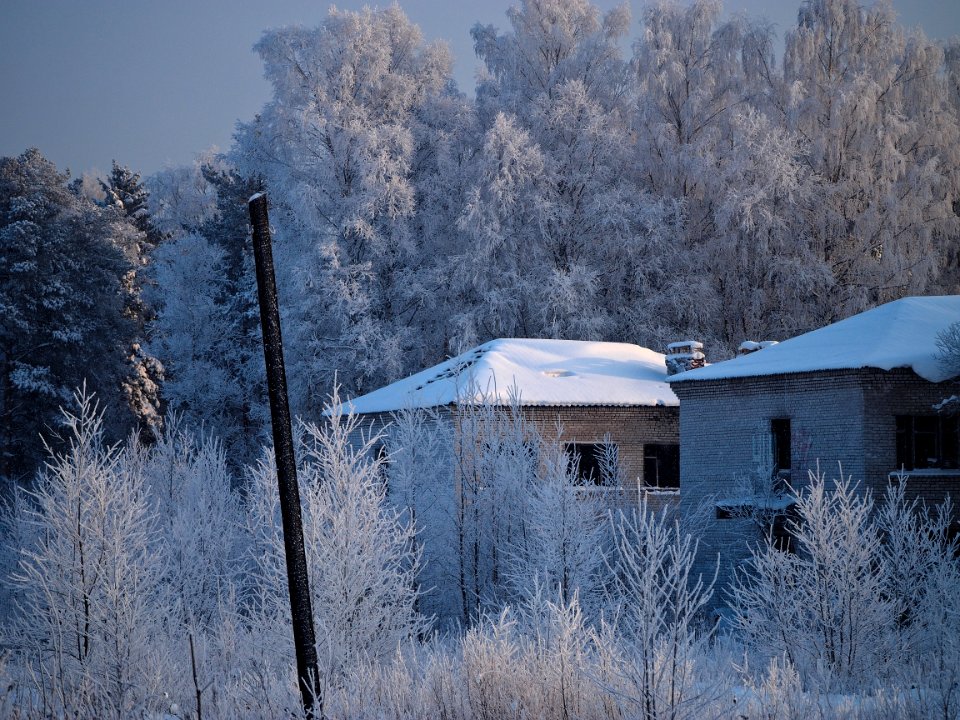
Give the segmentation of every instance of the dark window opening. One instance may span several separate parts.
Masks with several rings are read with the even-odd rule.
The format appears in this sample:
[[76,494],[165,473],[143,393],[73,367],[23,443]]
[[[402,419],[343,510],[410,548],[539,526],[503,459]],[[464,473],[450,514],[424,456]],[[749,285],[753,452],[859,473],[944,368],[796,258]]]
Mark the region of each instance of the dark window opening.
[[907,470],[922,469],[955,469],[960,467],[960,441],[957,417],[932,415],[930,416],[896,416],[896,457],[897,469],[903,468]]
[[782,514],[777,514],[773,519],[770,530],[770,539],[774,548],[782,552],[792,554],[796,554],[796,545],[794,541],[793,527],[795,526],[796,518],[795,506],[791,506],[790,510],[786,513]]
[[773,548],[779,551],[793,554],[797,553],[794,531],[799,521],[796,505],[792,504],[782,509],[773,509],[756,506],[748,500],[744,502],[725,502],[716,504],[715,515],[717,520],[736,519],[749,519],[758,525],[763,536],[768,538]]
[[649,487],[677,489],[680,485],[680,461],[679,444],[645,444],[644,449],[644,484]]
[[389,452],[386,446],[383,442],[377,442],[372,449],[372,458],[379,463],[377,474],[378,479],[382,482],[388,493],[390,489],[389,485],[390,463],[390,459]]
[[771,424],[773,467],[775,472],[784,471],[788,471],[792,468],[791,449],[791,422],[789,418],[782,418],[780,419],[772,419]]
[[605,481],[603,470],[603,458],[606,447],[604,443],[567,443],[564,447],[571,469],[574,473],[578,483],[585,485],[602,485]]

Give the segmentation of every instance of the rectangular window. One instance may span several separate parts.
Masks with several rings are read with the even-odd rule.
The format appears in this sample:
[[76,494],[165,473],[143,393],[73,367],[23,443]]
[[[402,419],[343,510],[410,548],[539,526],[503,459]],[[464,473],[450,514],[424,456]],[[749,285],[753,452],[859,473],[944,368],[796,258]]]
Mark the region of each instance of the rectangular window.
[[774,471],[788,471],[792,468],[791,447],[791,422],[789,418],[771,419],[771,427],[773,462]]
[[960,439],[958,439],[958,418],[938,415],[920,416],[905,416],[896,416],[896,455],[897,469],[903,468],[907,470],[922,469],[955,469],[960,467]]
[[378,473],[378,477],[389,493],[389,471],[390,461],[389,452],[384,442],[377,442],[372,449],[372,455],[375,460],[380,462]]
[[606,447],[604,443],[567,443],[564,447],[571,468],[580,484],[587,485],[603,485],[605,480],[603,476],[602,465],[603,458]]
[[645,444],[644,449],[644,484],[649,487],[677,489],[680,485],[679,454],[679,444]]

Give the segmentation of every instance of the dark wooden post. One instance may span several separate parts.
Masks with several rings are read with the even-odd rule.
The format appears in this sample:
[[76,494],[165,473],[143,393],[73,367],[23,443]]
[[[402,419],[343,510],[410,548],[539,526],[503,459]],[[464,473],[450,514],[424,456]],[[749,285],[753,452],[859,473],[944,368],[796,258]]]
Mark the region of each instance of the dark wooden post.
[[299,684],[305,714],[310,718],[322,716],[322,700],[302,525],[301,510],[284,365],[278,303],[272,254],[266,195],[258,192],[249,199],[249,208],[253,231],[253,240],[263,341],[276,461],[289,591]]

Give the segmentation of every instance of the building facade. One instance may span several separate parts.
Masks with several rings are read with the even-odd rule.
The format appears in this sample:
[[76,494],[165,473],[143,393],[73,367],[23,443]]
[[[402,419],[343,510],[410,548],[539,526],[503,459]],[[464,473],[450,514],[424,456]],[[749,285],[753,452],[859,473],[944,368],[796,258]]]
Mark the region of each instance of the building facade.
[[946,497],[960,498],[960,429],[957,416],[938,412],[938,403],[957,391],[959,378],[948,377],[938,360],[937,335],[953,322],[960,321],[960,296],[936,298],[907,298],[740,358],[674,376],[671,384],[680,401],[680,423],[682,511],[686,516],[698,512],[708,519],[702,539],[697,571],[711,575],[720,557],[719,587],[726,586],[772,523],[789,516],[790,489],[801,490],[812,472],[821,471],[833,479],[844,473],[879,499],[888,484],[906,478],[908,499],[919,498],[929,505],[941,503]]
[[679,496],[679,403],[667,382],[664,355],[636,346],[618,343],[510,339],[493,341],[378,391],[343,403],[345,407],[362,416],[364,429],[383,433],[389,446],[395,414],[407,408],[427,410],[455,429],[466,409],[487,403],[507,412],[511,406],[519,408],[527,422],[536,427],[543,440],[561,442],[583,485],[599,484],[599,461],[610,444],[619,461],[621,493],[627,503],[636,504],[641,493],[648,494],[654,504],[677,503]]

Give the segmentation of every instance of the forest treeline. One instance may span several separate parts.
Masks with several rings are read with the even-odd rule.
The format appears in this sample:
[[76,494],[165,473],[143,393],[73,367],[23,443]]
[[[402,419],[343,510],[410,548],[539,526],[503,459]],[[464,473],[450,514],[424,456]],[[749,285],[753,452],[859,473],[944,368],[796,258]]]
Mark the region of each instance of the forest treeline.
[[778,54],[772,28],[744,17],[723,20],[719,1],[651,4],[633,19],[625,7],[604,14],[584,0],[528,0],[508,11],[504,29],[476,24],[471,31],[480,66],[473,96],[455,86],[449,49],[426,41],[398,6],[356,13],[332,10],[318,27],[268,30],[256,46],[274,95],[255,118],[239,123],[229,151],[199,155],[193,166],[164,169],[144,181],[119,165],[106,181],[70,180],[35,151],[1,161],[0,173],[0,476],[26,477],[43,456],[39,435],[58,429],[57,409],[84,380],[109,407],[107,426],[119,438],[133,426],[157,432],[165,412],[220,436],[233,463],[250,461],[264,440],[265,406],[246,202],[259,189],[269,192],[293,411],[316,420],[335,377],[349,394],[363,393],[490,338],[508,336],[630,341],[656,349],[685,336],[703,340],[711,357],[725,357],[744,339],[783,339],[907,294],[958,293],[960,271],[960,43],[937,44],[899,25],[889,5],[863,6],[852,0],[803,2]]

